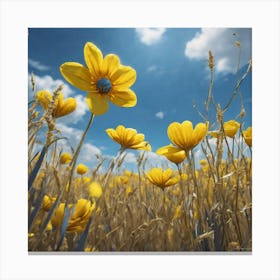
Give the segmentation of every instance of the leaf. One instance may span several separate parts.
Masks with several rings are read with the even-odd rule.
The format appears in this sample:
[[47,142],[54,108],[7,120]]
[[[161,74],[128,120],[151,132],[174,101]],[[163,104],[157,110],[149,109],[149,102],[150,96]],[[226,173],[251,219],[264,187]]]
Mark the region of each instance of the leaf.
[[40,154],[40,156],[33,169],[29,176],[28,181],[28,191],[29,191],[33,184],[39,170],[43,161],[45,154],[46,154],[47,148],[48,147],[44,146]]
[[37,199],[35,202],[34,206],[34,210],[31,213],[28,219],[28,231],[29,231],[31,227],[35,217],[36,217],[37,214],[40,209],[42,203],[43,197],[45,193],[43,189],[42,188]]
[[89,231],[92,220],[92,217],[91,217],[88,222],[86,227],[84,231],[81,235],[75,246],[75,251],[84,251],[85,245],[85,244]]
[[73,213],[74,211],[75,206],[70,209],[67,205],[65,205],[64,214],[63,220],[60,233],[60,236],[56,250],[57,252],[62,244],[63,239],[67,229],[69,218]]

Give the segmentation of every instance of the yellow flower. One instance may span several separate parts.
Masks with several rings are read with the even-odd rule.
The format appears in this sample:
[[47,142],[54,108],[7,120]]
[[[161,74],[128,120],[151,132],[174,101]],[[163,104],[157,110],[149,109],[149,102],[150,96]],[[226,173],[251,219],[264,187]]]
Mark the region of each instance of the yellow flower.
[[71,154],[67,153],[63,153],[62,155],[61,153],[60,159],[60,163],[62,164],[66,164],[71,162],[72,161],[72,157]]
[[208,123],[198,123],[193,130],[193,123],[187,120],[182,123],[174,122],[170,124],[167,130],[167,133],[170,140],[176,146],[170,145],[164,146],[157,150],[158,154],[166,156],[168,159],[176,164],[183,162],[187,155],[189,151],[201,142],[206,135],[208,130]]
[[56,199],[56,197],[51,197],[47,195],[44,195],[42,202],[42,207],[45,211],[49,211],[53,205]]
[[207,165],[208,163],[206,159],[201,159],[200,161],[200,165],[203,166]]
[[153,184],[163,189],[164,188],[177,184],[179,182],[179,178],[171,168],[166,169],[164,172],[161,167],[159,168],[153,168],[147,172],[146,171],[146,175],[149,181]]
[[[74,213],[69,217],[68,222],[67,231],[70,232],[79,232],[84,230],[87,223],[95,207],[95,204],[90,204],[92,203],[88,200],[84,199],[79,199],[76,204],[75,206],[73,205],[69,205],[70,211],[74,207]],[[61,203],[58,207],[53,216],[51,222],[53,224],[51,225],[57,227],[62,225],[65,207],[65,203]]]
[[127,177],[131,177],[133,175],[132,171],[126,170],[125,169],[124,173]]
[[231,121],[228,121],[224,123],[224,127],[225,135],[231,138],[233,138],[237,132],[240,126],[241,125],[237,122],[233,120],[229,120]]
[[184,173],[182,173],[180,177],[181,177],[181,180],[186,181],[188,179],[188,175]]
[[132,67],[121,65],[119,57],[114,54],[109,54],[104,57],[101,51],[91,42],[87,42],[84,47],[84,57],[86,66],[76,62],[67,62],[61,65],[60,68],[61,73],[66,80],[71,84],[81,90],[88,92],[86,99],[89,108],[92,113],[96,115],[100,115],[106,113],[109,107],[108,100],[110,100],[115,105],[123,107],[134,107],[137,102],[137,98],[134,92],[129,88],[135,83],[136,77],[136,72]]
[[182,207],[179,205],[180,206],[176,206],[174,210],[173,219],[174,220],[176,220],[180,218],[181,216],[182,211]]
[[76,172],[81,175],[85,174],[88,170],[88,167],[87,166],[83,164],[79,164],[76,168]]
[[[223,126],[225,134],[228,137],[233,138],[237,132],[240,126],[241,125],[237,122],[233,120],[231,120],[226,122],[225,122]],[[214,138],[218,138],[218,137],[220,133],[219,131],[212,131],[208,133]]]
[[88,192],[90,197],[97,198],[101,197],[103,192],[102,189],[101,185],[97,182],[92,182],[88,187]]
[[179,164],[185,160],[186,156],[186,152],[180,148],[176,147],[172,145],[167,145],[169,146],[164,146],[160,148],[156,151],[157,154],[165,156],[168,160],[178,165]]
[[126,189],[126,196],[127,196],[133,192],[133,190],[131,186],[128,186]]
[[[53,110],[52,115],[54,118],[58,118],[69,114],[73,112],[76,108],[77,104],[75,99],[70,97],[71,98],[64,99],[63,93],[59,92],[58,96],[55,101]],[[53,96],[50,92],[43,90],[37,92],[37,99],[44,110],[47,110],[49,103],[53,100]]]
[[115,129],[110,128],[106,129],[106,132],[110,138],[121,145],[122,149],[127,149],[144,150],[151,151],[151,147],[149,143],[147,141],[143,141],[145,137],[144,134],[137,133],[137,130],[130,128],[126,128],[122,125],[120,125]]
[[247,145],[250,147],[252,146],[252,127],[248,127],[244,132],[243,130],[243,137]]

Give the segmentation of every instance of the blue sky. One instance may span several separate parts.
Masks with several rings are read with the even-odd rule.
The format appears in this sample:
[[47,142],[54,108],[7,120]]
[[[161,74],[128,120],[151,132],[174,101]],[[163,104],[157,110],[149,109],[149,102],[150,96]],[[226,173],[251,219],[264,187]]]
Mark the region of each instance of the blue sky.
[[[230,28],[226,29],[174,28],[147,28],[143,29],[125,28],[90,28],[86,29],[30,28],[28,43],[28,72],[35,74],[36,90],[44,89],[53,90],[60,84],[64,84],[64,95],[76,97],[78,104],[76,112],[69,116],[58,119],[58,126],[74,147],[87,124],[90,114],[84,99],[87,94],[66,83],[59,71],[59,66],[64,62],[73,61],[85,64],[83,56],[84,44],[89,41],[98,46],[104,54],[115,53],[120,57],[122,64],[132,66],[137,72],[137,79],[132,88],[137,95],[138,102],[135,108],[121,108],[111,104],[108,112],[95,118],[80,156],[79,160],[94,168],[95,162],[93,154],[98,153],[107,156],[112,156],[116,154],[119,146],[108,137],[105,131],[108,128],[114,128],[120,124],[137,129],[138,132],[145,134],[146,140],[150,142],[154,152],[159,147],[170,143],[166,133],[167,127],[171,122],[189,120],[195,124],[203,121],[192,106],[193,100],[203,113],[209,85],[209,71],[207,67],[208,50],[212,51],[215,58],[215,70],[213,94],[216,102],[226,104],[233,92],[236,80],[235,72],[237,63],[238,49],[234,43],[238,39],[241,43],[240,71],[237,77],[241,77],[251,56],[251,29]],[[246,114],[244,121],[245,127],[251,126],[252,112],[252,88],[251,73],[241,86]],[[240,111],[240,100],[237,96],[225,116],[225,121],[236,118]],[[137,153],[129,151],[126,164],[133,168]],[[158,162],[158,157],[150,153],[151,161]],[[29,86],[29,99],[31,99],[31,92]],[[211,121],[215,121],[214,115]]]

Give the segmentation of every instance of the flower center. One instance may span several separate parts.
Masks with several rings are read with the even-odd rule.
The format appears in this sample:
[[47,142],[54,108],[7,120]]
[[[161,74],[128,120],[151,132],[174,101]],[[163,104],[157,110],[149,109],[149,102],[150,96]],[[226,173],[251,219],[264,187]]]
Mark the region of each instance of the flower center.
[[107,94],[111,89],[112,88],[110,80],[109,80],[106,78],[102,78],[98,80],[97,84],[97,88],[99,92],[103,94]]

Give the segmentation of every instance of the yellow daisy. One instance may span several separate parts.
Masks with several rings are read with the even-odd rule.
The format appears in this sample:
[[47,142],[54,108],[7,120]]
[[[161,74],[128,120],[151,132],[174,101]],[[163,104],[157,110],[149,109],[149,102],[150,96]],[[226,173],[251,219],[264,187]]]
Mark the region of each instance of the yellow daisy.
[[61,153],[60,159],[60,163],[63,164],[67,164],[71,162],[72,161],[72,157],[71,154],[67,153],[63,153],[62,155]]
[[111,129],[113,128],[106,129],[106,132],[110,138],[121,145],[122,149],[127,149],[144,150],[151,151],[151,147],[149,143],[143,138],[145,138],[144,134],[137,133],[137,130],[136,130],[132,128],[126,128],[122,125],[118,125],[116,129]]
[[[71,113],[76,109],[77,105],[76,101],[74,98],[70,97],[64,100],[64,96],[62,92],[59,92],[58,95],[57,99],[55,100],[54,107],[52,114],[53,117],[56,118],[62,117]],[[53,100],[53,96],[50,92],[45,90],[40,90],[42,91],[38,91],[36,97],[40,104],[43,108],[45,110],[47,110],[50,102]]]
[[[232,138],[234,137],[238,130],[240,126],[240,124],[234,120],[230,120],[226,122],[225,122],[223,126],[224,130],[225,136]],[[209,132],[210,135],[215,138],[218,138],[220,131],[213,131]]]
[[86,66],[76,62],[67,62],[61,65],[60,68],[61,73],[66,80],[71,84],[81,90],[88,92],[86,99],[89,108],[92,113],[96,115],[100,115],[106,113],[109,107],[108,100],[114,104],[121,107],[134,107],[137,102],[137,98],[134,92],[129,88],[135,83],[136,77],[136,72],[132,67],[121,65],[119,57],[114,54],[109,54],[104,57],[101,51],[92,42],[87,42],[84,47],[84,57]]
[[160,148],[156,151],[157,154],[165,156],[168,160],[178,165],[179,164],[185,160],[187,155],[186,156],[186,152],[180,148],[176,147],[172,145],[167,145],[169,146],[164,146]]
[[169,145],[161,147],[157,150],[157,154],[163,155],[168,159],[174,163],[178,164],[184,161],[187,156],[188,152],[201,142],[207,134],[208,128],[208,123],[198,123],[193,130],[193,123],[187,120],[182,123],[174,122],[169,125],[167,132],[168,136],[170,140],[174,145]]
[[88,172],[88,167],[87,166],[83,164],[79,164],[78,166],[77,164],[76,171],[77,173],[81,175],[82,175]]
[[180,177],[176,175],[174,171],[170,168],[164,170],[160,167],[161,168],[153,168],[146,172],[146,176],[151,183],[163,189],[170,186],[177,184],[179,181]]
[[[90,217],[92,213],[95,208],[95,204],[92,204],[89,200],[83,199],[79,199],[76,204],[75,206],[72,204],[67,206],[70,208],[75,207],[74,209],[74,213],[69,217],[68,222],[67,231],[70,232],[80,232],[84,230]],[[65,203],[61,203],[56,210],[51,220],[52,225],[56,227],[61,226],[63,220],[65,207]]]
[[252,147],[252,127],[248,127],[245,131],[243,131],[242,135],[243,133],[243,136],[244,140],[249,147]]

